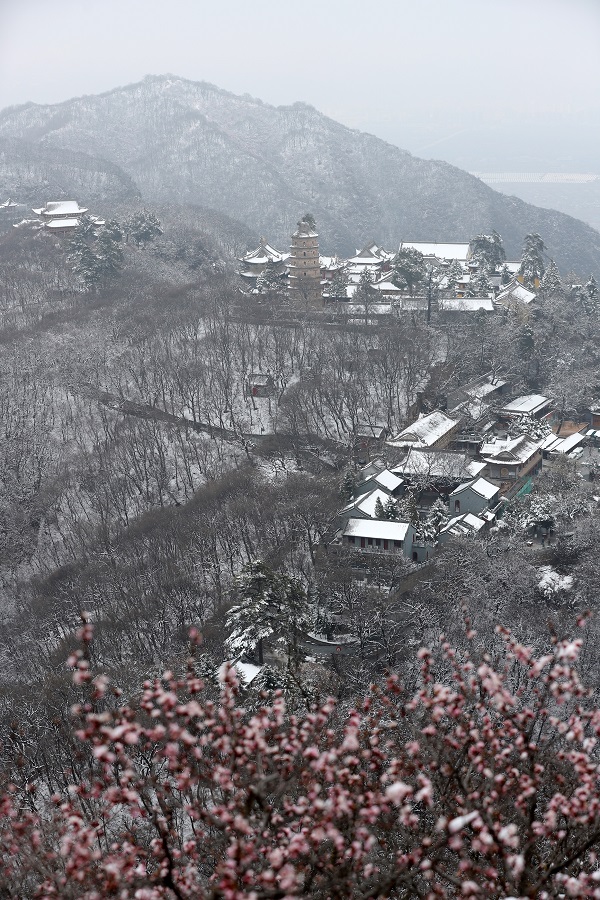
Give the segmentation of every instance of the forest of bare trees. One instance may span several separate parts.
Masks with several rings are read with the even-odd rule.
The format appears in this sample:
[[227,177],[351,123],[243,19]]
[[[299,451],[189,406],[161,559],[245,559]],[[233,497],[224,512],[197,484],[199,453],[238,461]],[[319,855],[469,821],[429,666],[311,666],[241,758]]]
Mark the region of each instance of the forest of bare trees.
[[[347,708],[385,673],[396,672],[411,688],[418,682],[417,647],[435,645],[443,631],[460,653],[466,648],[465,615],[476,623],[480,650],[501,659],[497,623],[504,623],[541,653],[550,646],[552,633],[567,634],[577,614],[595,606],[599,586],[597,504],[592,489],[566,463],[541,476],[538,490],[571,537],[550,549],[549,563],[572,577],[576,591],[547,597],[540,588],[538,568],[525,547],[519,523],[532,501],[525,499],[505,528],[484,542],[452,541],[422,575],[400,591],[408,563],[371,569],[369,581],[359,579],[342,552],[328,554],[331,520],[342,504],[343,473],[355,470],[360,458],[355,439],[358,426],[381,424],[392,434],[457,386],[486,371],[508,378],[516,388],[551,392],[566,417],[597,395],[599,312],[574,288],[575,275],[553,283],[532,316],[510,308],[449,326],[433,315],[430,325],[418,317],[334,317],[329,310],[298,308],[276,292],[260,297],[243,295],[218,248],[204,246],[199,266],[192,243],[168,233],[142,246],[125,245],[122,271],[112,279],[85,286],[77,276],[67,247],[43,234],[24,229],[0,238],[0,565],[2,689],[0,719],[6,777],[20,787],[40,779],[49,791],[64,790],[85,765],[67,712],[79,695],[65,666],[84,609],[95,623],[91,662],[132,698],[144,679],[184,665],[192,626],[203,633],[197,664],[212,690],[226,651],[228,612],[235,601],[239,573],[256,561],[295,580],[315,616],[314,629],[325,633],[331,621],[344,622],[354,639],[353,652],[301,664],[289,678],[268,665],[264,690],[284,689],[291,708],[305,712],[331,693]],[[598,676],[598,623],[593,615],[583,639],[581,667],[592,684]],[[247,387],[252,373],[265,373],[273,382],[267,396],[257,396]]]

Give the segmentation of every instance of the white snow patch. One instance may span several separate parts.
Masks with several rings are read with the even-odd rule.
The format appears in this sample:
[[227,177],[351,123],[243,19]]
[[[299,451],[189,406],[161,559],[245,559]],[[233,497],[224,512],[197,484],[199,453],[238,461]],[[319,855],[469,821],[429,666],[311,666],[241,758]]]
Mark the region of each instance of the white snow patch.
[[539,568],[542,577],[538,583],[540,590],[548,597],[553,596],[559,593],[572,590],[574,583],[574,578],[570,575],[562,575],[555,570],[550,566],[544,566]]

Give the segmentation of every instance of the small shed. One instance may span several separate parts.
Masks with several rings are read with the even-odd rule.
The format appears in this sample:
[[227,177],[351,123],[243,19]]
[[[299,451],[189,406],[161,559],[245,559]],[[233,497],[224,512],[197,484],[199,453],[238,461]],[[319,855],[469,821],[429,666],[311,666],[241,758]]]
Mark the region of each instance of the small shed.
[[252,373],[247,377],[246,388],[246,392],[248,396],[259,397],[268,397],[272,395],[274,390],[274,382],[271,374],[259,373]]
[[355,438],[355,448],[359,451],[366,451],[379,448],[389,435],[386,426],[381,424],[367,423],[358,423],[355,428],[354,434]]

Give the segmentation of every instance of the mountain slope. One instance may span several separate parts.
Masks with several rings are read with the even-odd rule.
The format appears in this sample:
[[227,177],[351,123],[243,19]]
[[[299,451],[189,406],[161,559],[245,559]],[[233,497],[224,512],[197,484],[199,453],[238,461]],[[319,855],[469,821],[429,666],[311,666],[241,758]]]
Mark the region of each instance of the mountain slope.
[[275,108],[247,96],[236,96],[205,83],[192,82],[172,76],[150,76],[138,83],[97,96],[77,98],[55,106],[28,105],[0,112],[0,136],[17,138],[49,149],[56,147],[100,157],[120,167],[133,181],[147,203],[196,203],[223,211],[285,247],[297,218],[309,208],[318,220],[324,248],[346,254],[371,237],[391,249],[401,240],[469,239],[478,232],[494,228],[502,234],[509,256],[519,256],[524,233],[538,230],[562,271],[600,272],[600,234],[579,221],[558,212],[540,209],[499,193],[467,173],[443,162],[422,160],[371,135],[346,128],[304,104]]
[[0,137],[0,191],[3,200],[11,197],[31,206],[49,199],[64,197],[65,191],[84,200],[86,204],[124,203],[139,201],[140,193],[131,177],[113,163],[89,154],[45,146],[26,140]]

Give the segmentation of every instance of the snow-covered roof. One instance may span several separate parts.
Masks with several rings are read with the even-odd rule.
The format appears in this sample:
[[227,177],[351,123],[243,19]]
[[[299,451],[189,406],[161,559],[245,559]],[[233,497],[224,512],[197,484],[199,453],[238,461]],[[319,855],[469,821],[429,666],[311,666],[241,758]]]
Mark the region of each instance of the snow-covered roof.
[[471,479],[478,475],[487,465],[483,462],[470,460],[462,454],[445,451],[425,451],[411,448],[404,460],[393,468],[394,473],[410,476],[457,479]]
[[250,685],[253,680],[258,676],[264,667],[265,666],[259,666],[249,663],[238,661],[233,662],[234,668],[238,675],[240,681],[246,686]]
[[509,285],[497,294],[497,303],[506,300],[515,299],[527,304],[532,302],[536,296],[535,292],[526,288],[521,284],[517,282]]
[[271,375],[262,373],[251,373],[248,377],[248,383],[253,385],[260,386],[265,386],[269,384],[272,379]]
[[446,260],[450,261],[457,260],[461,262],[465,262],[468,256],[470,246],[469,242],[424,242],[402,241],[398,249],[412,248],[417,250],[425,256],[431,256],[441,260]]
[[73,228],[77,227],[79,224],[79,218],[70,217],[68,218],[54,219],[45,223],[48,229],[57,230]]
[[434,445],[457,426],[458,422],[448,416],[440,410],[436,410],[413,423],[402,431],[391,440],[387,442],[389,445],[399,447],[412,446],[425,449]]
[[368,265],[376,265],[386,260],[393,258],[394,254],[381,248],[376,243],[372,243],[359,250],[357,248],[356,255],[348,260],[348,263],[355,264],[363,266]]
[[482,476],[473,481],[460,485],[454,490],[450,496],[453,496],[463,492],[465,489],[470,489],[485,499],[488,500],[492,499],[499,491],[499,487],[483,478]]
[[379,439],[383,436],[387,426],[367,423],[361,423],[356,426],[355,434],[360,437],[367,437]]
[[480,452],[482,457],[486,462],[495,463],[501,463],[506,466],[516,466],[528,461],[534,454],[540,450],[540,444],[532,439],[527,435],[522,435],[513,439],[503,440],[497,440],[483,445]]
[[501,412],[510,415],[534,415],[542,411],[550,405],[551,400],[543,395],[535,394],[530,394],[521,396],[507,404],[502,408]]
[[474,399],[479,399],[503,388],[508,383],[503,379],[493,378],[488,374],[462,387],[461,390],[465,391],[468,395]]
[[440,311],[457,312],[473,312],[481,310],[491,312],[495,309],[492,295],[484,297],[477,297],[445,298],[438,301]]
[[371,286],[371,288],[383,294],[398,295],[403,295],[404,290],[393,283],[393,272],[384,273],[384,276],[376,281]]
[[383,459],[373,459],[358,470],[357,474],[358,478],[358,482],[364,481],[384,470],[386,467]]
[[356,510],[371,518],[375,518],[375,509],[378,499],[384,507],[389,498],[389,493],[377,488],[360,497],[356,500],[346,506],[342,512],[347,513],[351,510]]
[[540,446],[543,451],[550,451],[558,448],[562,443],[563,439],[558,437],[554,433],[550,433],[543,441]]
[[394,299],[394,308],[398,310],[407,311],[426,311],[428,308],[428,300],[426,296],[415,296],[413,297],[402,295]]
[[385,489],[392,492],[402,485],[401,484],[405,481],[393,473],[389,470],[386,469],[375,476],[374,480]]
[[483,497],[487,500],[491,499],[498,493],[499,489],[496,485],[490,482],[484,478],[480,477],[471,484],[471,489]]
[[386,520],[358,519],[351,518],[348,522],[343,537],[359,537],[401,541],[405,540],[409,527],[409,523],[399,522]]
[[470,513],[465,513],[452,519],[440,530],[440,534],[451,533],[460,536],[476,533],[486,526],[486,521],[483,519]]
[[78,201],[67,200],[65,201],[52,201],[47,203],[45,207],[33,209],[36,214],[49,217],[68,216],[81,215],[87,212],[87,208],[80,208]]
[[2,203],[0,203],[0,209],[4,209],[16,207],[20,204],[15,203],[11,198],[8,198],[7,200]]
[[489,395],[501,390],[508,383],[502,379],[493,378],[489,373],[456,389],[456,397],[450,412],[455,413],[466,413],[474,419],[479,419],[487,410],[490,404],[486,401]]
[[290,253],[282,253],[273,247],[265,241],[261,241],[258,247],[254,250],[249,252],[244,256],[239,258],[239,261],[251,265],[265,265],[269,262],[281,262],[289,258]]
[[344,262],[340,260],[337,256],[319,256],[320,268],[328,270],[337,270],[343,268]]
[[560,438],[553,434],[549,435],[544,441],[541,446],[544,451],[561,453],[566,454],[581,444],[585,439],[588,433],[576,432],[567,437]]

